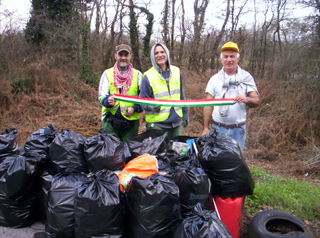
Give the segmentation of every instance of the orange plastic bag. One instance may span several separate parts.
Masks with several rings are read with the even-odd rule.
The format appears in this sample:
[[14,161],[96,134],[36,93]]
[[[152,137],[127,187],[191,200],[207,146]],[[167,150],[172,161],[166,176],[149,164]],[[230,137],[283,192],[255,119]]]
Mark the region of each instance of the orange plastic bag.
[[132,177],[137,176],[141,178],[146,178],[151,175],[158,172],[158,166],[156,157],[148,154],[144,154],[128,162],[124,168],[121,173],[118,174],[119,179],[121,186],[120,188],[122,192],[124,192]]
[[150,171],[157,172],[158,170],[158,166],[156,157],[148,154],[144,154],[132,160],[127,163],[122,171]]

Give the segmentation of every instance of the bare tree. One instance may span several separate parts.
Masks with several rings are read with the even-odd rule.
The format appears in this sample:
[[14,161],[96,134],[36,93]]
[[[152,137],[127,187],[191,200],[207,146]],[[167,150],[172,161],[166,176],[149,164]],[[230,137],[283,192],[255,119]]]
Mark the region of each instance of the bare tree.
[[[133,58],[136,65],[135,67],[140,70],[142,70],[142,66],[140,57],[139,56],[139,34],[137,22],[137,17],[135,11],[134,13],[134,9],[139,9],[142,13],[146,14],[148,23],[146,25],[146,33],[144,37],[143,38],[143,53],[146,57],[149,53],[151,36],[153,32],[153,24],[154,16],[147,8],[135,5],[133,2],[133,0],[129,0],[130,5],[128,6],[130,10],[130,24],[129,28],[130,32],[130,40],[132,49],[134,56]],[[147,66],[144,63],[143,66]]]
[[307,7],[310,7],[314,9],[316,13],[317,14],[309,15],[314,19],[314,23],[316,28],[317,41],[318,49],[320,49],[320,1],[318,0],[300,0],[299,2],[303,5]]
[[182,11],[181,20],[181,31],[180,48],[178,56],[179,54],[179,64],[181,65],[183,54],[184,45],[186,36],[185,19],[185,15],[184,0],[181,0],[181,7]]
[[100,30],[101,20],[100,22],[101,14],[101,4],[102,0],[95,0],[96,10],[96,14],[95,29],[96,33],[99,34]]
[[174,61],[175,56],[174,52],[175,36],[174,38],[175,30],[175,20],[176,16],[175,11],[175,6],[176,0],[172,0],[172,12],[171,17],[172,15],[171,22],[171,43],[170,47],[171,53],[171,57]]
[[[116,37],[115,29],[115,25],[118,19],[119,10],[120,6],[120,2],[117,2],[117,4],[115,10],[115,14],[111,23],[109,37],[107,41],[107,47],[104,59],[105,59],[105,64],[104,62],[105,68],[111,67],[110,66],[110,60],[113,59],[113,53],[112,55],[115,45],[115,35]],[[107,17],[107,14],[106,15]]]
[[198,52],[199,44],[201,40],[201,34],[203,30],[205,17],[206,8],[207,8],[209,1],[210,0],[200,0],[195,0],[194,3],[193,7],[194,11],[194,19],[193,26],[194,34],[191,47],[191,53],[189,61],[188,69],[194,68],[194,69],[198,70]]
[[248,1],[249,0],[245,0],[243,4],[242,3],[238,9],[238,11],[236,14],[236,5],[235,7],[236,0],[232,0],[231,11],[231,39],[233,39],[235,35],[236,30],[239,22],[240,16],[246,13],[247,12],[243,12],[246,5]]
[[116,44],[118,45],[122,43],[121,40],[124,32],[123,27],[124,29],[124,25],[123,20],[126,15],[125,6],[124,4],[121,4],[121,6],[119,14],[119,32],[116,40]]
[[214,65],[216,53],[223,36],[224,35],[226,26],[229,18],[230,12],[230,0],[227,0],[226,14],[225,17],[224,22],[221,28],[220,32],[217,37],[214,44],[213,45],[211,51],[212,52],[211,57],[211,69],[214,69]]
[[210,43],[211,34],[209,32],[206,36],[206,38],[203,43],[203,46],[200,58],[201,60],[201,65],[204,72],[207,68],[207,65],[210,59],[210,53],[211,53],[209,49],[210,49],[210,45],[211,41]]
[[[264,17],[264,20],[261,27],[258,27],[258,32],[256,29],[256,25],[255,25],[253,30],[254,32],[252,42],[253,46],[251,50],[251,55],[249,63],[248,68],[250,68],[252,72],[256,72],[258,76],[262,77],[265,73],[265,69],[267,61],[268,36],[269,31],[270,33],[272,23],[274,20],[274,14],[273,10],[271,13],[271,17],[272,18],[268,19],[267,18],[269,11],[269,7],[270,1],[265,1],[265,8],[263,13]],[[258,11],[255,6],[255,16],[257,15],[257,11]],[[256,35],[260,35],[259,36],[256,41]],[[257,22],[255,19],[255,24]],[[255,43],[258,42],[258,44]]]
[[275,29],[273,38],[274,44],[274,53],[275,51],[276,43],[278,43],[280,55],[282,52],[282,48],[281,31],[281,22],[284,20],[286,7],[287,1],[285,0],[278,0],[276,7],[276,29]]

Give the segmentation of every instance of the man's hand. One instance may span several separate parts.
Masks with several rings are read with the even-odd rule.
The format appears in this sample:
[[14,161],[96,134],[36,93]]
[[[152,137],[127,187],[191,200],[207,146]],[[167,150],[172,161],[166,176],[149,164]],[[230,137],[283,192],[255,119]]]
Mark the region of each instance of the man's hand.
[[210,133],[210,129],[206,128],[204,128],[202,133],[201,136],[205,135]]
[[112,106],[114,106],[116,102],[116,101],[114,96],[110,96],[108,99],[108,103]]
[[241,94],[240,94],[235,97],[235,101],[238,103],[247,103],[248,102],[248,98]]
[[126,111],[125,116],[130,118],[133,114],[134,112],[134,108],[132,107],[128,107]]
[[248,93],[248,97],[243,96],[245,95],[240,94],[235,97],[235,101],[238,103],[244,103],[248,105],[250,107],[255,107],[259,106],[261,101],[259,96],[256,91],[252,91]]
[[161,106],[151,106],[151,110],[154,112],[159,113],[161,109]]
[[184,120],[183,123],[183,128],[186,128],[188,126],[189,122],[188,120]]

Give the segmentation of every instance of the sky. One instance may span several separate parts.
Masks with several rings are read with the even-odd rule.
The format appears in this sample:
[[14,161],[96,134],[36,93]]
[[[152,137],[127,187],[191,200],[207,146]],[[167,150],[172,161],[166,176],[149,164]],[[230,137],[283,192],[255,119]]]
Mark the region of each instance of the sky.
[[[0,0],[0,15],[1,19],[0,23],[0,30],[3,30],[6,19],[3,18],[3,13],[5,9],[9,10],[9,11],[14,13],[13,18],[21,24],[20,28],[24,28],[25,25],[29,18],[29,14],[31,7],[31,0]],[[206,18],[213,21],[208,23],[213,26],[217,26],[217,19],[216,17],[220,15],[217,3],[218,1],[210,1],[207,10],[206,14]],[[152,11],[155,15],[155,20],[157,25],[160,24],[160,15],[163,8],[163,0],[152,0]],[[185,4],[186,12],[191,18],[193,14],[193,8],[192,3],[188,4],[189,0],[185,0]],[[293,12],[294,16],[304,15],[309,14],[308,10],[304,10],[300,8]],[[180,5],[180,1],[177,1],[176,6]],[[251,21],[248,18],[243,21]],[[194,0],[190,0],[191,3]],[[2,23],[2,28],[1,27]]]
[[[31,6],[31,0],[0,0],[0,32],[1,32],[7,28],[12,29],[17,29],[15,28],[23,29],[29,18],[29,14]],[[5,10],[7,10],[13,13],[10,17],[4,17],[8,15],[4,15]]]
[[31,0],[0,0],[1,5],[2,5],[1,9],[3,9],[3,7],[7,8],[8,10],[12,12],[16,12],[20,15],[25,18],[27,18],[29,17],[29,13],[31,6]]

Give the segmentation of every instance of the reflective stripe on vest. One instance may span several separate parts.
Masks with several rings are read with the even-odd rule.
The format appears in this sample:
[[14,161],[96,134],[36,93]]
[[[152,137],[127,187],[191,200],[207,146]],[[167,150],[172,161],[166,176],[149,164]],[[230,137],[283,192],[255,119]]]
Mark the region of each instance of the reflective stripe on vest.
[[[133,107],[135,103],[125,102],[121,102],[119,101],[111,108],[102,107],[102,110],[101,115],[102,115],[107,111],[111,112],[112,115],[114,115],[120,106],[121,115],[128,120],[136,120],[140,118],[139,113],[136,112],[135,111],[131,117],[127,117],[124,115],[129,107]],[[133,76],[131,85],[129,89],[126,94],[127,95],[134,96],[138,96],[139,90],[138,81],[138,77],[139,71],[135,69],[133,69]],[[107,76],[109,83],[109,91],[110,95],[117,93],[114,84],[114,68],[111,68],[107,70]]]
[[[180,100],[181,98],[180,91],[181,93],[180,76],[180,72],[179,68],[171,65],[170,67],[171,73],[171,77],[169,81],[170,93],[168,90],[167,84],[159,72],[153,67],[144,74],[148,77],[155,99],[174,100]],[[170,112],[170,107],[166,107],[162,106],[159,113],[151,111],[145,111],[146,115],[146,122],[157,122],[164,121],[169,118]],[[180,117],[183,116],[181,107],[174,107],[175,110]]]

